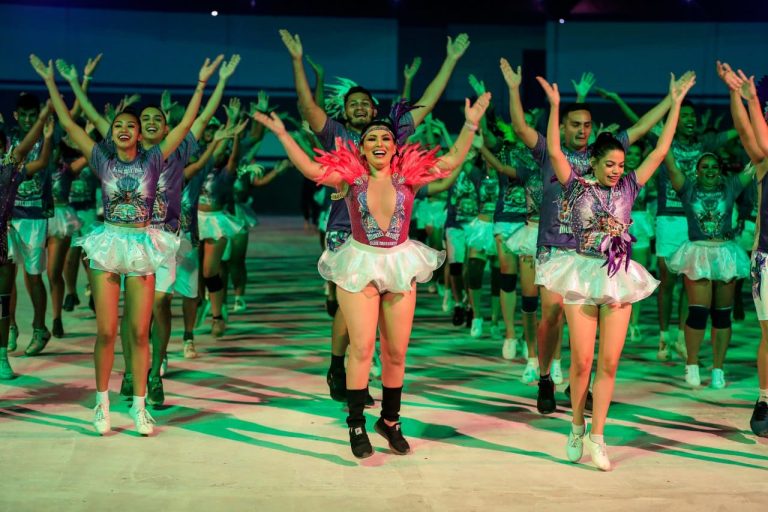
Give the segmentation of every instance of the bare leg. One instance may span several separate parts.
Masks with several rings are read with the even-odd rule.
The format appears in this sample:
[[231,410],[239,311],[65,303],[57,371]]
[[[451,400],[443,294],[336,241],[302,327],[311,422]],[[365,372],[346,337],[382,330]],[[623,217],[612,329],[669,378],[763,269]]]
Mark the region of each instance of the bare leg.
[[104,392],[108,390],[110,376],[114,360],[114,346],[117,332],[118,314],[118,306],[120,290],[120,276],[113,273],[91,269],[91,282],[96,312],[97,335],[94,350],[94,357],[97,391]]
[[[538,327],[537,337],[538,341],[538,350],[539,364],[542,375],[548,374],[550,366],[558,344],[562,331],[563,301],[562,296],[543,287],[540,288],[541,302],[541,320]],[[569,321],[569,328],[572,326]]]
[[632,308],[631,304],[602,306],[599,313],[600,337],[597,368],[593,388],[592,433],[596,435],[603,435],[608,412],[613,394],[617,369],[625,341]]
[[584,425],[584,413],[594,353],[594,347],[598,321],[598,307],[593,305],[567,304],[564,307],[570,331],[571,347],[570,392],[573,415],[573,424],[578,425]]
[[361,292],[351,293],[337,286],[337,293],[340,309],[343,313],[349,333],[349,354],[346,375],[347,390],[359,390],[367,388],[372,359],[375,347],[376,333],[378,322],[380,299],[379,293],[373,286],[369,285]]
[[[711,331],[711,337],[713,352],[713,368],[722,370],[727,350],[732,336],[732,327],[722,328],[717,328],[713,325]],[[735,281],[733,280],[727,283],[720,281],[713,282],[714,309],[713,314],[718,310],[725,312],[730,316],[734,301],[735,287]]]
[[[704,279],[693,281],[684,275],[684,281],[688,297],[689,303],[691,307],[699,306],[708,309],[712,303],[712,282]],[[685,336],[687,352],[688,355],[686,365],[698,365],[700,347],[705,333],[705,329],[695,329],[686,324],[685,329]]]
[[155,275],[133,276],[125,278],[125,305],[124,316],[128,318],[130,331],[132,336],[131,365],[133,376],[133,390],[134,396],[141,397],[146,395],[146,387],[149,365],[149,328],[152,315],[152,310],[154,298]]
[[[227,239],[223,238],[217,240],[205,240],[203,245],[204,257],[203,255],[202,275],[204,279],[220,275],[221,269],[221,258],[226,247]],[[223,288],[214,292],[209,292],[209,296],[211,305],[211,314],[215,317],[221,316],[224,293]]]

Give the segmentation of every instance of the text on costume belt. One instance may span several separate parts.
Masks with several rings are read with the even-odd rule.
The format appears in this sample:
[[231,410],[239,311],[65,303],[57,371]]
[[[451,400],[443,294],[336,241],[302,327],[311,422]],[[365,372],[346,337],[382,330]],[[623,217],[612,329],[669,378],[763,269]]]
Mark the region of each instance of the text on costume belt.
[[20,207],[42,207],[42,201],[41,199],[31,200],[19,200],[17,199],[14,204],[15,206]]

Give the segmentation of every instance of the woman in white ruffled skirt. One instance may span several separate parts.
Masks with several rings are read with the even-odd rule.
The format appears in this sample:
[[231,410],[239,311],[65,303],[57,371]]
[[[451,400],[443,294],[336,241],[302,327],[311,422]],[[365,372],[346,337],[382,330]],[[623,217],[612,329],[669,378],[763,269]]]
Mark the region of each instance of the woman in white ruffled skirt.
[[[111,429],[108,388],[113,362],[119,312],[118,307],[121,283],[124,277],[125,298],[124,315],[128,316],[133,341],[131,367],[134,376],[133,403],[129,412],[140,435],[152,434],[154,421],[146,410],[145,399],[149,360],[148,332],[152,311],[156,268],[175,256],[178,246],[178,237],[149,226],[151,220],[158,179],[165,160],[180,144],[190,129],[199,108],[206,82],[223,58],[219,57],[212,64],[208,59],[199,71],[197,86],[181,121],[160,144],[147,151],[139,151],[140,121],[137,113],[126,111],[118,113],[111,124],[112,138],[98,144],[73,120],[56,87],[52,62],[45,64],[33,54],[30,59],[34,70],[44,79],[60,123],[73,142],[88,160],[90,168],[101,181],[105,223],[88,234],[74,241],[74,245],[80,245],[90,262],[90,277],[96,312],[97,332],[94,354],[97,393],[93,424],[98,434],[107,434]],[[62,61],[58,61],[57,66],[61,74],[72,83],[78,83],[76,70]]]
[[269,116],[256,112],[254,118],[272,130],[285,148],[293,164],[308,178],[340,189],[345,198],[351,218],[352,236],[336,252],[324,251],[317,267],[324,278],[336,283],[338,300],[349,330],[350,344],[347,370],[348,424],[351,450],[357,458],[369,457],[374,453],[365,428],[364,407],[368,392],[367,387],[378,327],[380,331],[383,388],[381,417],[375,425],[375,430],[386,439],[392,452],[403,455],[411,450],[400,429],[399,414],[405,368],[405,359],[411,331],[416,299],[416,283],[428,281],[445,259],[444,254],[408,238],[408,231],[415,193],[419,187],[444,176],[463,161],[490,99],[487,92],[472,107],[467,99],[465,110],[466,122],[452,149],[444,157],[436,158],[437,148],[427,152],[416,146],[397,147],[397,127],[401,127],[399,114],[408,110],[403,104],[396,106],[394,120],[375,120],[362,132],[359,147],[338,145],[339,149],[322,155],[313,162],[291,137],[276,114]]
[[[658,168],[670,147],[679,115],[681,102],[694,79],[676,87],[673,75],[670,85],[671,108],[656,147],[634,172],[624,173],[624,145],[608,133],[601,133],[590,149],[592,174],[580,176],[573,172],[560,144],[559,92],[556,85],[550,85],[541,77],[537,78],[546,92],[551,105],[547,137],[547,150],[558,180],[563,187],[563,205],[570,210],[570,227],[577,241],[577,250],[558,250],[538,266],[537,283],[561,295],[570,332],[571,352],[570,385],[573,419],[566,447],[567,458],[572,462],[580,461],[585,446],[597,468],[610,471],[611,464],[603,436],[620,357],[624,345],[633,303],[650,295],[660,283],[639,264],[631,260],[632,237],[629,233],[632,206],[640,190]],[[584,412],[594,354],[595,338],[599,326],[600,341],[597,367],[593,388],[592,429],[587,436]]]
[[735,199],[754,177],[754,168],[750,166],[737,175],[723,176],[718,156],[711,153],[703,153],[695,164],[695,174],[689,177],[678,168],[673,158],[667,157],[666,162],[671,184],[681,199],[688,224],[688,239],[669,259],[668,266],[672,272],[683,275],[689,305],[685,329],[687,356],[685,379],[689,386],[698,387],[701,383],[698,359],[708,319],[711,316],[711,333],[713,352],[713,366],[710,387],[721,390],[726,385],[723,366],[732,331],[731,320],[736,280],[750,276],[750,258],[734,239],[732,220]]

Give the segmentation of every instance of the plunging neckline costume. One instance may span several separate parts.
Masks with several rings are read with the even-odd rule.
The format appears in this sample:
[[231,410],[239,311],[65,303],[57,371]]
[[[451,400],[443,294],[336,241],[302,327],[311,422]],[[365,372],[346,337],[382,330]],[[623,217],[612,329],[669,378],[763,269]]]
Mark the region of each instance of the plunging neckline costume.
[[427,282],[431,279],[433,271],[440,267],[445,259],[445,252],[435,250],[408,237],[415,193],[418,187],[439,177],[434,168],[437,162],[436,150],[424,151],[417,145],[411,145],[400,148],[400,155],[393,158],[391,180],[395,196],[395,207],[386,231],[379,225],[369,207],[368,195],[370,180],[368,168],[354,144],[346,145],[339,141],[336,150],[329,152],[320,152],[317,159],[325,171],[319,182],[334,173],[339,174],[348,188],[345,198],[351,221],[351,237],[335,251],[325,250],[318,263],[318,270],[324,279],[332,281],[348,292],[359,292],[371,284],[381,293],[389,292],[400,293],[411,291],[414,282]]

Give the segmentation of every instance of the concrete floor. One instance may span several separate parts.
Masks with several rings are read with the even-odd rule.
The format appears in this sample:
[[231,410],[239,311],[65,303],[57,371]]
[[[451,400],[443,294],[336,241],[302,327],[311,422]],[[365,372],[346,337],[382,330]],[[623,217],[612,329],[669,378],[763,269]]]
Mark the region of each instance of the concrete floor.
[[[29,303],[23,291],[20,295],[20,348],[10,360],[20,377],[0,384],[0,511],[139,510],[368,511],[613,510],[632,511],[674,506],[674,510],[765,510],[768,441],[753,436],[748,426],[757,386],[754,356],[760,332],[750,303],[746,320],[736,325],[726,367],[726,390],[687,390],[680,359],[661,364],[655,360],[655,302],[644,303],[646,340],[626,346],[606,434],[614,471],[601,473],[585,458],[580,465],[566,462],[564,450],[570,420],[565,407],[552,416],[540,416],[535,409],[536,386],[521,384],[522,360],[510,362],[500,359],[501,340],[468,338],[468,330],[455,328],[443,314],[437,297],[424,292],[420,298],[403,403],[403,429],[414,450],[405,458],[388,453],[384,441],[372,432],[376,455],[360,463],[350,454],[342,406],[328,398],[325,377],[328,361],[329,320],[323,308],[322,283],[314,268],[320,245],[295,219],[266,218],[250,239],[248,313],[231,317],[227,337],[216,342],[201,330],[197,337],[199,359],[185,361],[180,354],[180,330],[175,328],[165,386],[167,407],[151,411],[157,421],[156,435],[143,439],[134,432],[127,405],[118,396],[123,364],[118,355],[111,387],[113,434],[100,438],[91,427],[94,387],[91,353],[95,320],[83,306],[65,316],[66,339],[52,341],[41,357],[20,357],[31,333]],[[708,384],[711,349],[703,348],[703,383]],[[368,415],[370,428],[379,410],[371,409]],[[370,386],[374,398],[380,396],[380,384]]]

